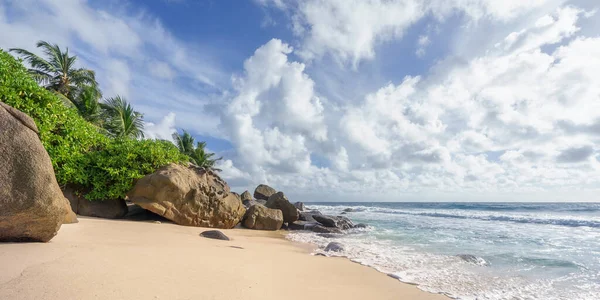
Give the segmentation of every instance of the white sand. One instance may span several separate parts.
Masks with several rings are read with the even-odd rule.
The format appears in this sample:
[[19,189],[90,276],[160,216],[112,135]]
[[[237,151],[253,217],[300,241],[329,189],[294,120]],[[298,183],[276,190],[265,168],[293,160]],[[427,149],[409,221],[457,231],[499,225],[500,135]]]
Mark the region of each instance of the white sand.
[[443,296],[426,293],[367,267],[339,258],[329,258],[309,255],[305,245],[298,245],[281,238],[282,233],[238,229],[222,231],[233,240],[227,242],[199,237],[199,233],[208,229],[179,226],[167,223],[157,224],[149,222],[118,221],[80,217],[78,224],[63,225],[57,236],[48,243],[0,244],[0,299],[177,299],[346,299],[448,299]]

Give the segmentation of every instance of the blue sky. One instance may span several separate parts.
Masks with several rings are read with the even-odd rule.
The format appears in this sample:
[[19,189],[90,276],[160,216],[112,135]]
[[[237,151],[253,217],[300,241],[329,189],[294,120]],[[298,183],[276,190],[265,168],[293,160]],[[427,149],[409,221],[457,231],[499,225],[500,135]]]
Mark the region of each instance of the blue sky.
[[46,40],[68,47],[80,57],[79,65],[95,70],[105,96],[122,95],[145,115],[147,137],[169,139],[174,130],[187,130],[224,158],[221,173],[235,190],[251,189],[259,183],[267,183],[302,201],[596,201],[600,186],[600,81],[600,28],[599,5],[592,0],[470,0],[228,0],[224,1],[196,0],[103,1],[87,0],[0,0],[0,48],[20,47],[34,50],[35,41]]

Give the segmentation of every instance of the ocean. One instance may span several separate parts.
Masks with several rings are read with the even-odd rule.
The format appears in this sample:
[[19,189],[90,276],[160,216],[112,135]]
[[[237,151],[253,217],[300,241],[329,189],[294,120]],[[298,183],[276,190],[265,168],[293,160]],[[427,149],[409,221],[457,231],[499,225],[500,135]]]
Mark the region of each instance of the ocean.
[[287,238],[295,241],[313,243],[322,248],[332,241],[340,242],[345,248],[344,252],[326,254],[346,257],[355,262],[370,266],[403,282],[414,284],[424,291],[444,294],[456,299],[541,299],[548,300],[561,299],[600,300],[600,203],[307,203],[308,208],[318,210],[327,215],[340,215],[344,209],[352,208],[353,212],[344,214],[356,223],[365,223],[370,226],[365,229],[353,229],[347,234],[339,237],[329,238],[310,232],[299,231],[290,233]]

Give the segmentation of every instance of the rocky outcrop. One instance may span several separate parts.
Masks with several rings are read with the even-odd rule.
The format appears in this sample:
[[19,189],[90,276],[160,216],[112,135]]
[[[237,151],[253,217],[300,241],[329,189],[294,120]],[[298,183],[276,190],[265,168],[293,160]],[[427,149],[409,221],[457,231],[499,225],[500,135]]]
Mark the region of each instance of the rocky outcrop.
[[90,201],[82,197],[80,197],[78,201],[77,212],[79,215],[93,217],[111,219],[118,219],[124,217],[128,212],[128,208],[124,200],[120,199],[116,200]]
[[316,210],[311,210],[313,211],[303,211],[299,212],[299,220],[304,221],[312,222],[316,222],[316,221],[313,217],[313,215],[321,215],[321,212],[320,212]]
[[210,231],[205,231],[201,233],[200,232],[200,236],[207,238],[213,239],[224,240],[229,241],[230,240],[225,234],[220,231],[216,230],[208,230]]
[[337,242],[330,242],[326,247],[324,250],[326,252],[342,252],[344,249],[343,245]]
[[261,184],[255,189],[254,194],[254,198],[258,200],[268,200],[269,197],[277,192],[276,190],[267,185]]
[[335,216],[319,215],[313,215],[312,217],[318,222],[322,224],[326,227],[338,228],[339,229],[346,230],[354,227],[354,226],[353,222],[349,219],[345,217],[341,216],[333,217]]
[[281,210],[275,209],[271,209],[259,204],[257,204],[249,208],[244,217],[243,225],[247,228],[259,230],[276,230],[280,229],[283,223],[283,215]]
[[295,202],[294,205],[297,209],[299,211],[303,211],[305,210],[305,206],[303,202]]
[[334,234],[341,234],[343,233],[340,229],[336,228],[329,227],[325,227],[321,225],[317,225],[310,228],[311,231],[319,233]]
[[241,195],[241,200],[244,201],[249,201],[253,200],[252,196],[249,191],[245,190],[247,191],[244,191]]
[[34,121],[27,115],[1,102],[0,103],[0,241],[32,241],[47,242],[55,236],[65,220],[69,218],[68,202],[62,194],[56,180],[50,158],[38,137],[38,130]]
[[270,196],[265,206],[269,208],[282,210],[284,223],[291,223],[298,220],[299,216],[297,208],[292,204],[289,201],[283,192],[279,192]]
[[313,227],[319,225],[317,222],[297,221],[293,222],[288,224],[288,229],[291,230],[309,230]]
[[233,228],[243,217],[246,211],[241,201],[231,193],[228,185],[217,174],[210,170],[191,166],[183,166],[175,164],[171,164],[139,180],[128,194],[130,201],[142,207],[166,218],[180,225],[219,228]]
[[62,190],[63,195],[68,201],[73,212],[79,215],[92,217],[112,219],[118,219],[128,215],[128,208],[124,200],[105,200],[89,201],[84,197],[82,192],[78,192],[76,187],[71,186],[65,186]]

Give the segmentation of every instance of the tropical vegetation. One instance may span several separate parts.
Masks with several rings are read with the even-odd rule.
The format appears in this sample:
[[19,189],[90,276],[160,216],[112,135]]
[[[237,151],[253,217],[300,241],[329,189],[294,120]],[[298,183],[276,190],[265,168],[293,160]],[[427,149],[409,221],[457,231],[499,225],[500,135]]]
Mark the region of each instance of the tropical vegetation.
[[206,142],[198,142],[194,147],[195,140],[193,136],[184,130],[182,134],[176,133],[173,134],[173,139],[176,145],[180,152],[188,156],[190,162],[200,167],[206,168],[217,171],[221,170],[215,167],[217,161],[222,160],[222,157],[214,158],[215,154],[206,151]]
[[[215,163],[221,158],[215,159],[213,154],[206,151],[204,142],[200,142],[194,147],[194,138],[188,134],[183,148],[180,140],[176,139],[177,145],[169,141],[143,139],[143,115],[135,110],[127,100],[117,95],[102,100],[102,94],[96,81],[94,71],[75,67],[76,56],[70,55],[68,49],[63,52],[59,46],[41,41],[36,44],[46,56],[46,59],[24,49],[11,49],[12,52],[21,56],[23,60],[18,60],[0,48],[0,101],[24,112],[34,119],[39,130],[39,136],[51,159],[57,180],[61,186],[70,186],[90,200],[123,199],[136,180],[170,163],[183,163],[190,162],[203,167],[215,169]],[[29,65],[29,70],[24,66],[23,61]]]

